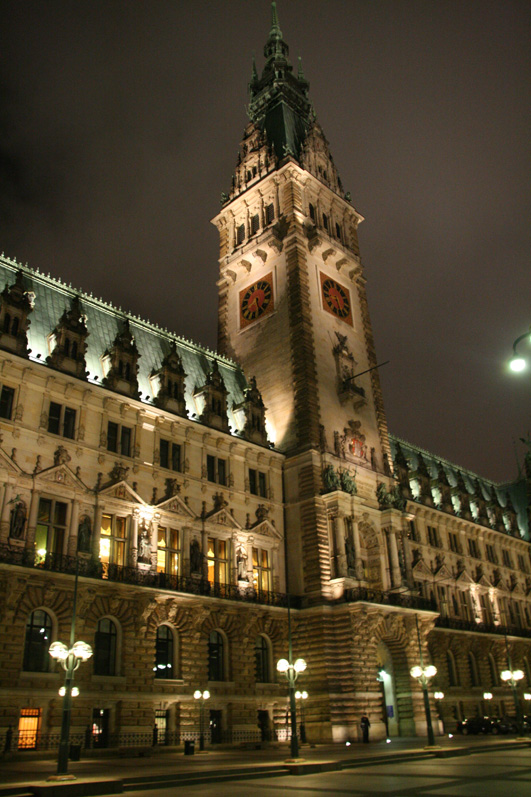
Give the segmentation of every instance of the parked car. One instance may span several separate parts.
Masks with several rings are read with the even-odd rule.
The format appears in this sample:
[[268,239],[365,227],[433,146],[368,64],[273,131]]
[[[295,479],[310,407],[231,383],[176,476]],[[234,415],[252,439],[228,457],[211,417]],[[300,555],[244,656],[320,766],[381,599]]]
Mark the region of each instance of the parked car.
[[492,720],[488,717],[469,717],[471,718],[466,718],[462,721],[457,723],[456,731],[464,735],[473,734],[486,734],[492,732],[493,726]]
[[[518,733],[519,731],[517,721],[515,717],[508,717],[507,716],[500,718],[493,718],[493,726],[492,733],[509,734]],[[524,715],[523,720],[523,727],[524,733],[529,733],[531,730],[531,726],[530,717]]]

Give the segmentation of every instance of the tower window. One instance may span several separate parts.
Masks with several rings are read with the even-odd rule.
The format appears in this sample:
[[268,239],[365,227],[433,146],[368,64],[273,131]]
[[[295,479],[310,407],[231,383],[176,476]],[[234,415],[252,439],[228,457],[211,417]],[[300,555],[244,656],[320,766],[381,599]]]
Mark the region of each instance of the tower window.
[[322,223],[324,228],[328,233],[329,227],[329,220],[327,215],[323,213],[322,216]]
[[266,224],[269,224],[274,220],[275,216],[274,207],[273,203],[271,203],[266,206],[265,211],[266,220]]
[[251,217],[251,235],[253,235],[257,233],[259,229],[259,216],[260,215],[256,214]]
[[335,226],[336,233],[336,237],[340,240],[341,240],[341,228],[339,224],[337,222]]
[[311,219],[315,222],[316,220],[316,211],[314,206],[311,202],[309,205],[309,211]]
[[237,245],[241,245],[244,242],[245,238],[245,226],[246,225],[242,224],[238,226],[237,231]]

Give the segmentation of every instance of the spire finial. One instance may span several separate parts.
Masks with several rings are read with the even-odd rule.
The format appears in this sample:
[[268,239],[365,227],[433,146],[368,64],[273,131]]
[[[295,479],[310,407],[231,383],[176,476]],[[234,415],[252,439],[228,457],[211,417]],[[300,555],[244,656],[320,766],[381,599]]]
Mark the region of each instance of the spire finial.
[[276,2],[273,0],[272,4],[271,13],[271,28],[270,37],[274,33],[281,38],[282,34],[280,30],[278,17],[276,7]]

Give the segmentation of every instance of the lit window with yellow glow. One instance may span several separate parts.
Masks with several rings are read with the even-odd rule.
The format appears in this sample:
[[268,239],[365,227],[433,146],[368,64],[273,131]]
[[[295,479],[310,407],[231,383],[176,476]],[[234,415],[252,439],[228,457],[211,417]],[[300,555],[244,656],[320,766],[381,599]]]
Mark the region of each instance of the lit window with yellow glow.
[[228,580],[229,562],[229,552],[228,554],[229,544],[227,541],[209,537],[208,542],[207,558],[208,570],[208,580],[212,583],[226,584]]
[[157,572],[177,576],[180,572],[180,535],[177,529],[163,527],[159,526],[158,530],[157,547]]
[[257,591],[266,592],[270,590],[271,577],[270,558],[269,551],[263,549],[253,548],[253,586]]
[[103,566],[103,578],[108,577],[108,573],[109,565],[113,565],[123,567],[125,562],[126,522],[126,518],[107,514],[103,514],[101,524],[100,549],[100,560]]

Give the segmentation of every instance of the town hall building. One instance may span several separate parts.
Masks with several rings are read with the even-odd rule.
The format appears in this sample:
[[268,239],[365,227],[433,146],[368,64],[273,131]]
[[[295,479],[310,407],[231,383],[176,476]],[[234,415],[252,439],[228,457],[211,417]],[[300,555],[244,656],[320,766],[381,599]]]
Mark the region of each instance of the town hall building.
[[422,688],[409,670],[422,661],[438,668],[428,687],[436,734],[453,728],[457,719],[484,714],[515,715],[514,695],[499,675],[506,669],[521,669],[520,711],[531,688],[531,453],[517,482],[500,485],[392,436],[388,431],[365,286],[370,276],[359,257],[358,226],[363,220],[343,187],[327,141],[309,100],[309,84],[301,68],[293,69],[274,5],[261,74],[253,63],[247,124],[232,180],[214,222],[219,232],[218,349],[215,353],[3,256],[0,260],[0,745],[11,727],[14,749],[56,748],[61,724],[63,671],[47,653],[52,641],[68,642],[75,604],[75,636],[92,646],[93,656],[76,671],[71,733],[87,747],[125,747],[143,744],[181,745],[199,734],[200,707],[193,692],[206,690],[207,739],[212,745],[288,739],[287,679],[276,671],[276,661],[288,656],[289,612],[294,656],[308,663],[297,684],[309,694],[304,706],[305,736],[310,742],[358,741],[361,715],[369,715],[373,738],[427,734]]

